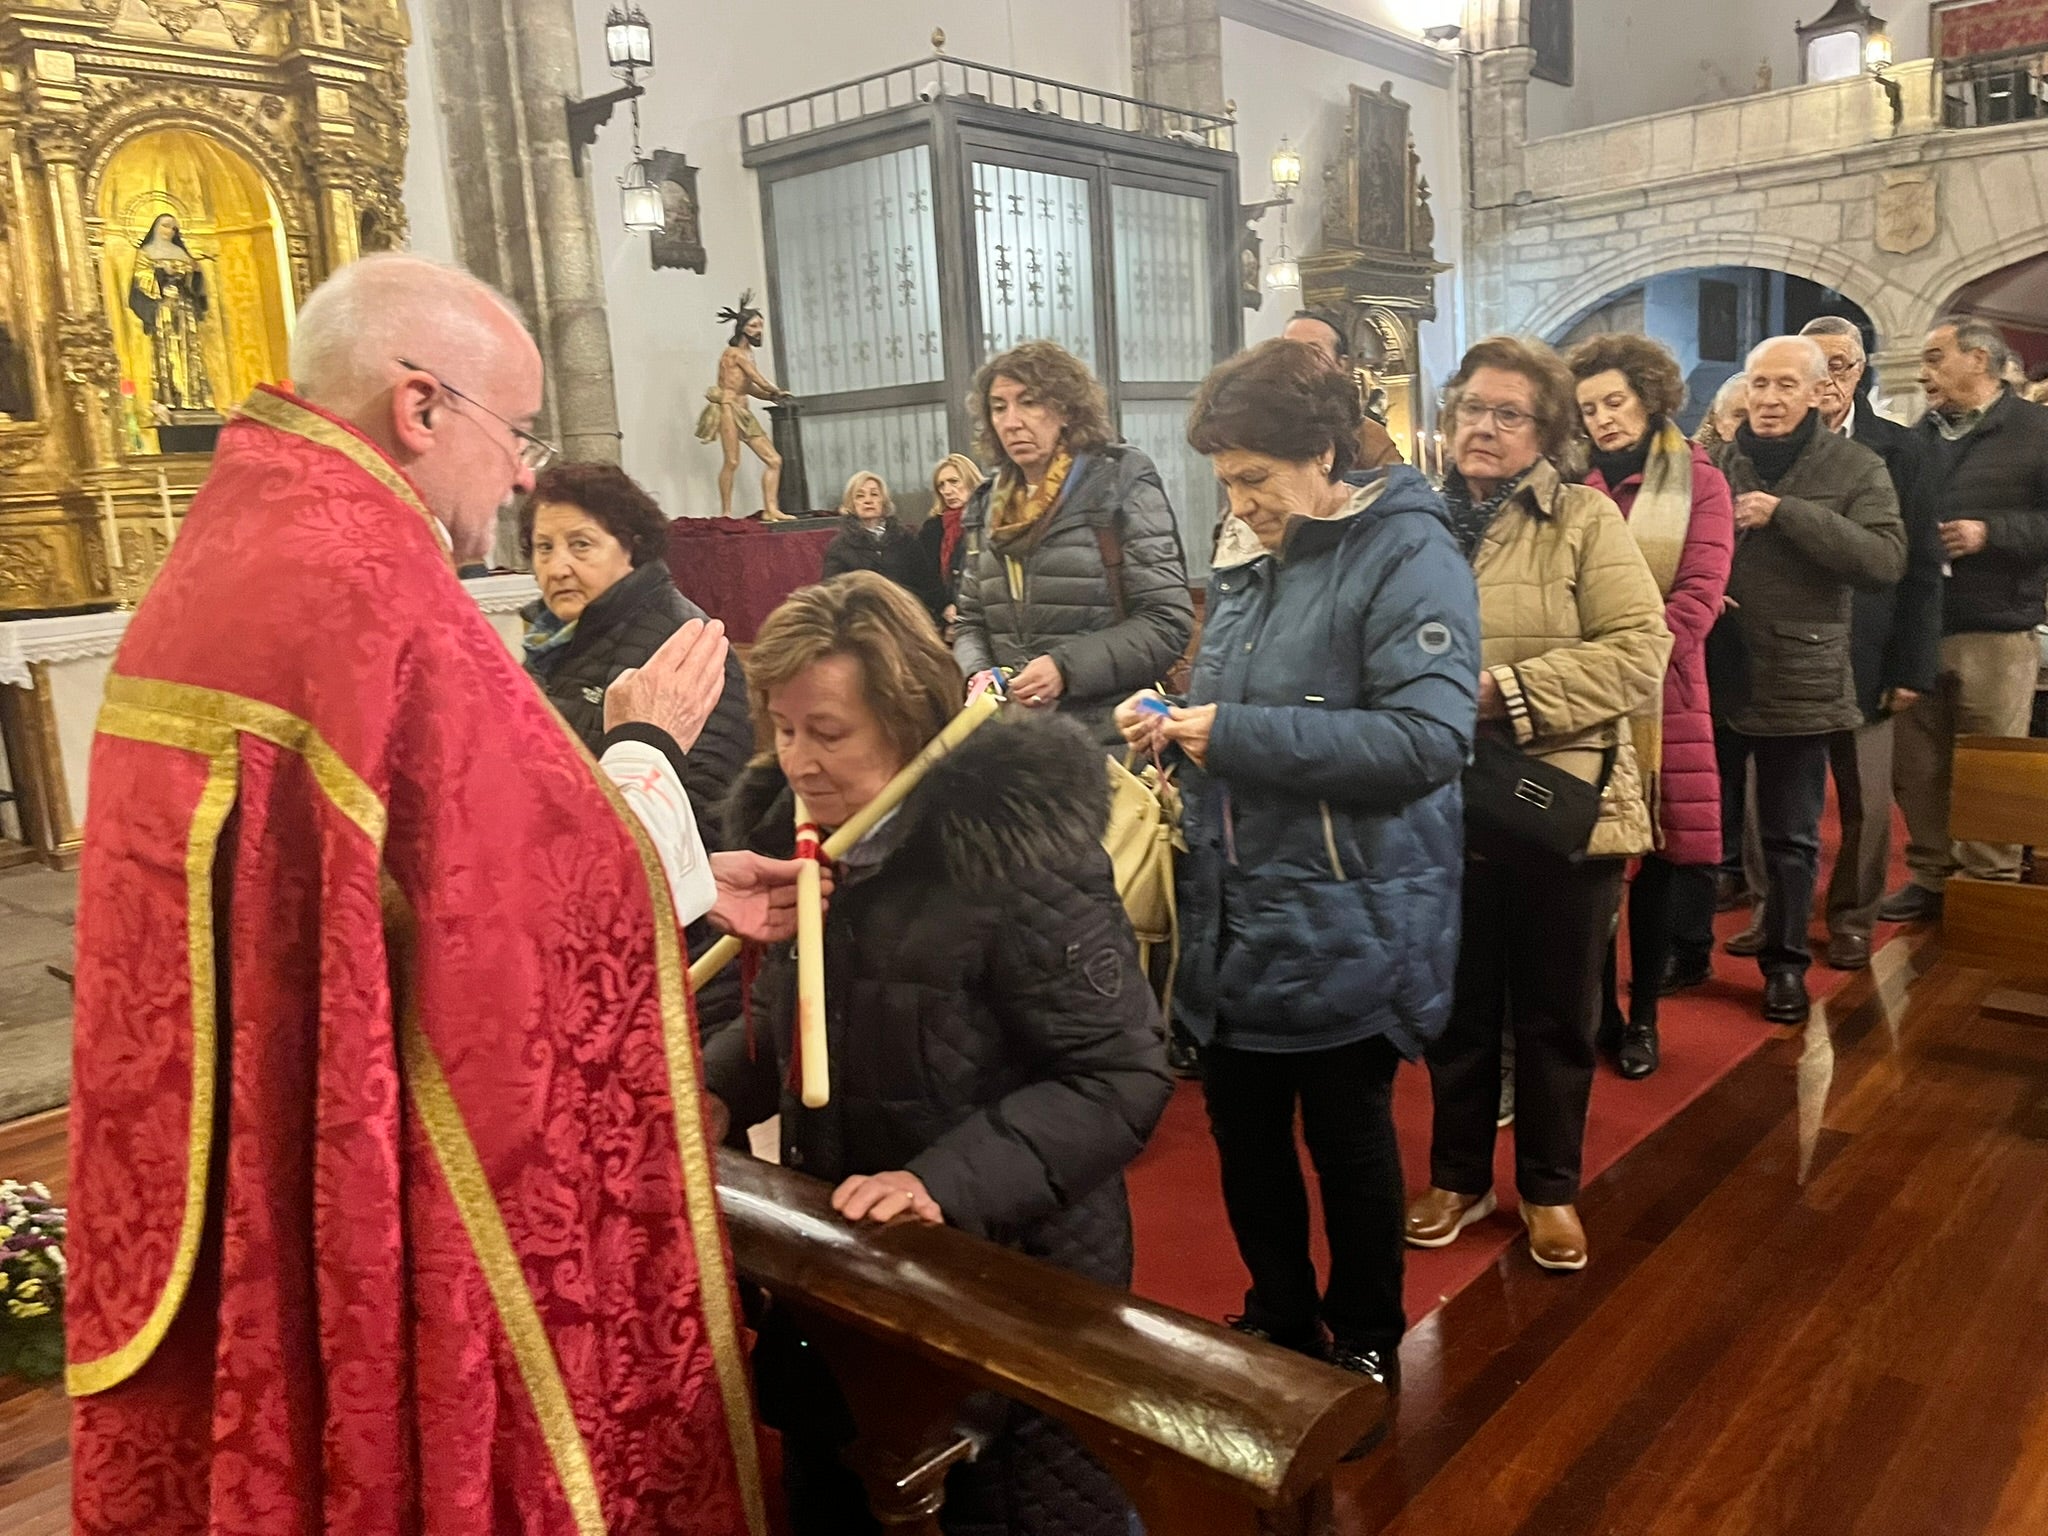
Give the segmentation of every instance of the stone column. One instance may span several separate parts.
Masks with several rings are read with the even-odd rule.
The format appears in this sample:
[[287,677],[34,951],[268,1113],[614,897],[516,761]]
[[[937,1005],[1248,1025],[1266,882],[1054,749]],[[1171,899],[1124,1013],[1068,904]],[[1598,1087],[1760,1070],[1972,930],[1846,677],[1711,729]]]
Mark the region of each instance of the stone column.
[[1910,423],[1915,421],[1926,411],[1926,400],[1919,383],[1920,346],[1917,341],[1912,345],[1881,350],[1871,356],[1870,365],[1877,377],[1876,392],[1888,405],[1890,414],[1896,419]]
[[[618,462],[620,434],[600,257],[594,222],[592,180],[573,171],[564,102],[582,94],[573,5],[570,0],[498,0],[514,74],[537,243],[537,285],[542,291],[541,321],[561,444],[569,458]],[[620,216],[615,195],[607,206],[611,218]]]
[[1133,94],[1144,100],[1219,114],[1225,109],[1221,63],[1221,36],[1218,0],[1129,0],[1132,43]]
[[431,0],[427,8],[454,206],[450,212],[459,258],[466,267],[504,291],[527,314],[547,368],[548,397],[541,427],[573,459],[618,461],[619,426],[594,214],[593,183],[570,167],[565,101],[582,94],[572,0]]
[[1526,0],[1468,0],[1460,86],[1468,206],[1462,279],[1475,328],[1480,331],[1519,323],[1509,312],[1505,261],[1514,207],[1527,196],[1523,146],[1527,140],[1527,102],[1535,55],[1528,43]]

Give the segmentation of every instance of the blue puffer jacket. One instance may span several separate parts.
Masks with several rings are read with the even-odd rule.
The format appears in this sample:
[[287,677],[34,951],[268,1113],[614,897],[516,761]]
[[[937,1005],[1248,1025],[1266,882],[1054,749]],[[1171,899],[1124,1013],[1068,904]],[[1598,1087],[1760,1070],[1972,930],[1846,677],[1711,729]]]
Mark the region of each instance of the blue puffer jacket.
[[1459,936],[1464,827],[1460,779],[1474,735],[1480,648],[1476,588],[1435,492],[1417,471],[1401,466],[1358,478],[1352,508],[1335,519],[1296,521],[1276,558],[1235,518],[1226,525],[1208,590],[1206,623],[1191,682],[1190,703],[1218,703],[1204,770],[1181,764],[1189,852],[1179,863],[1183,949],[1174,1002],[1179,1020],[1197,1040],[1264,1052],[1320,1050],[1383,1034],[1411,1060],[1441,1031],[1449,1011]]

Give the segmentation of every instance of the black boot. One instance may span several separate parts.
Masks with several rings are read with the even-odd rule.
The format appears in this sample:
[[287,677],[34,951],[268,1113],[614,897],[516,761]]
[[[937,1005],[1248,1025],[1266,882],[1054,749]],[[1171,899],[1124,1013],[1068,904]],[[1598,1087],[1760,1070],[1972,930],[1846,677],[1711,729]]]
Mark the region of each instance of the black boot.
[[1629,1080],[1639,1080],[1647,1077],[1656,1071],[1660,1063],[1658,1030],[1655,1020],[1633,1021],[1626,1025],[1617,1053],[1617,1069],[1622,1077]]

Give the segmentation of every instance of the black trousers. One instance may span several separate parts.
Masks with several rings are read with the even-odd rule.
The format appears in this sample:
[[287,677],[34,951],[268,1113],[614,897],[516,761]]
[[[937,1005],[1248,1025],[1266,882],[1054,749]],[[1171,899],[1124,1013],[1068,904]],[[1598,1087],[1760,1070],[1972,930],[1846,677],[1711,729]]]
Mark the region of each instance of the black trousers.
[[[1710,937],[1715,866],[1674,864],[1653,853],[1644,857],[1628,889],[1626,910],[1631,953],[1628,1018],[1639,1024],[1657,1023],[1660,981],[1674,952],[1692,960],[1677,942],[1676,928],[1684,914],[1697,911],[1704,902]],[[1624,1011],[1620,1008],[1616,942],[1610,939],[1603,971],[1603,1018],[1618,1023]]]
[[[1295,1053],[1253,1052],[1212,1044],[1203,1055],[1203,1082],[1211,1129],[1220,1154],[1224,1201],[1237,1246],[1253,1281],[1245,1300],[1245,1318],[1283,1343],[1300,1344],[1314,1336],[1319,1317],[1341,1341],[1361,1349],[1393,1350],[1406,1329],[1402,1298],[1405,1196],[1392,1110],[1392,1089],[1400,1054],[1384,1039],[1375,1037],[1332,1049]],[[1328,1286],[1320,1291],[1309,1245],[1309,1208],[1294,1132],[1297,1103],[1304,1135],[1318,1178],[1331,1263]]]
[[1803,974],[1811,962],[1809,931],[1820,852],[1820,822],[1825,806],[1831,739],[1830,734],[1760,737],[1717,731],[1716,745],[1722,781],[1725,850],[1730,846],[1729,815],[1734,814],[1734,870],[1739,874],[1744,789],[1751,760],[1755,765],[1757,828],[1765,865],[1764,944],[1757,961],[1764,975],[1785,971]]
[[1489,841],[1467,858],[1463,902],[1463,925],[1453,1008],[1446,1031],[1427,1053],[1434,1103],[1430,1180],[1435,1187],[1475,1197],[1491,1189],[1504,1031],[1512,1030],[1515,1057],[1517,1189],[1525,1203],[1570,1205],[1578,1195],[1585,1120],[1594,1070],[1602,970],[1621,893],[1625,864],[1616,858],[1573,864],[1520,843]]

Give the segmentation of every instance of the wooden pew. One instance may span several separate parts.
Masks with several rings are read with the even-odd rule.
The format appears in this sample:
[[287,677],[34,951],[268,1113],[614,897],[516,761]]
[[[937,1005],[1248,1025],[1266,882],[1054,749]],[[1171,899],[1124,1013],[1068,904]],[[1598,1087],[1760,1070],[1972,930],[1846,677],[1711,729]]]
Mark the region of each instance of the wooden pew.
[[1390,1400],[1371,1382],[1159,1305],[1107,1288],[955,1230],[902,1221],[883,1227],[850,1225],[831,1210],[826,1184],[729,1151],[720,1157],[719,1191],[740,1275],[788,1310],[831,1369],[852,1410],[859,1434],[844,1459],[861,1477],[877,1518],[888,1528],[936,1535],[946,1472],[975,1449],[955,1426],[961,1402],[977,1392],[996,1391],[1059,1420],[1116,1475],[1154,1536],[1307,1536],[1330,1529],[1330,1474],[1348,1448],[1385,1425]]
[[[2048,858],[2048,741],[1966,736],[1955,743],[1950,818],[1950,834],[1958,840],[2031,845]],[[2048,978],[2048,885],[1996,883],[1954,877],[1946,883],[1941,947],[1944,960],[2014,978]]]

